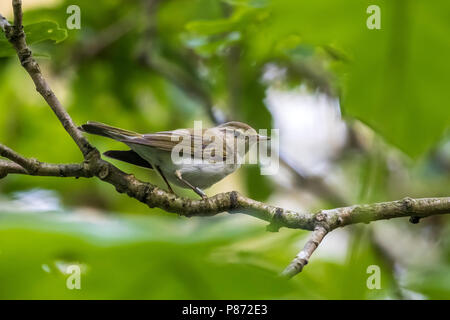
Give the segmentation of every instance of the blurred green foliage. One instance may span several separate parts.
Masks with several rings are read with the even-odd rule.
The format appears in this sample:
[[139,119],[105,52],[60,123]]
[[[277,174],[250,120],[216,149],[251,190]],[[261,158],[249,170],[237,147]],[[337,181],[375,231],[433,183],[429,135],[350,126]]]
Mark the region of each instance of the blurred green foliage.
[[[53,89],[77,124],[95,120],[140,132],[148,132],[192,126],[195,119],[213,125],[208,115],[208,100],[229,118],[247,122],[255,128],[272,128],[272,117],[264,102],[267,86],[261,79],[269,62],[287,69],[289,85],[305,84],[311,89],[339,95],[346,120],[360,120],[375,130],[377,136],[366,155],[349,150],[338,163],[350,182],[341,188],[351,202],[383,201],[408,196],[447,196],[450,188],[449,170],[438,155],[450,137],[444,133],[450,123],[448,79],[450,64],[447,60],[450,43],[447,39],[450,28],[449,5],[447,1],[317,0],[184,0],[148,1],[102,0],[63,0],[50,5],[27,9],[23,17],[27,39]],[[313,258],[303,273],[288,283],[276,277],[302,246],[306,233],[284,229],[275,234],[263,231],[265,224],[243,216],[184,219],[148,207],[115,191],[112,187],[96,179],[63,179],[11,175],[0,181],[1,196],[14,197],[15,191],[39,188],[56,190],[64,203],[61,212],[37,213],[0,212],[0,298],[32,298],[219,299],[298,298],[361,299],[398,297],[392,269],[381,257],[368,233],[357,231],[345,262]],[[0,59],[0,141],[26,156],[57,163],[82,161],[81,155],[39,95],[16,57]],[[442,244],[444,258],[441,265],[411,270],[405,287],[431,298],[449,297],[450,283],[448,276],[450,245]],[[247,166],[235,174],[244,182],[246,195],[265,201],[281,190],[254,166]],[[82,290],[68,290],[65,285],[66,276],[58,268],[69,263],[82,263]],[[382,267],[382,290],[368,290],[366,267],[374,264]],[[111,161],[125,171],[164,187],[155,173],[123,163]],[[68,6],[75,4],[81,7],[81,30],[65,30]],[[381,30],[368,30],[366,7],[375,3],[381,7]],[[121,144],[99,137],[88,138],[101,151],[123,148]],[[10,56],[14,52],[0,33],[0,57]],[[404,169],[396,171],[394,158],[405,161]],[[178,189],[179,194],[195,197],[192,192]],[[155,63],[146,65],[143,56]],[[90,213],[90,206],[102,212]]]
[[[343,265],[313,260],[299,280],[288,282],[278,277],[278,272],[297,249],[295,244],[299,233],[292,230],[276,234],[266,234],[261,227],[262,223],[250,223],[249,219],[223,217],[210,219],[196,218],[188,222],[179,219],[133,216],[98,216],[90,221],[74,220],[68,212],[34,214],[1,213],[0,226],[1,260],[7,262],[0,264],[0,298],[57,299],[269,299],[324,298],[341,299],[385,297],[390,294],[388,278],[383,278],[382,285],[385,290],[381,293],[367,289],[365,268],[356,268],[360,271],[355,273],[355,266],[375,264],[381,264],[369,247],[362,248]],[[70,274],[66,273],[67,265],[81,265],[81,290],[67,290],[66,282]]]

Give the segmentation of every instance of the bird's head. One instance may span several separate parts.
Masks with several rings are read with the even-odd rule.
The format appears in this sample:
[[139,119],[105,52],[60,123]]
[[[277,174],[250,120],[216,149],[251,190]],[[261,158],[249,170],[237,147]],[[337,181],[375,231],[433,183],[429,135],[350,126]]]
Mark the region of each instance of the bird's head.
[[236,121],[232,121],[219,125],[218,128],[226,134],[232,134],[236,138],[244,138],[247,143],[253,141],[257,142],[270,140],[270,137],[258,134],[256,130],[249,125],[245,123]]

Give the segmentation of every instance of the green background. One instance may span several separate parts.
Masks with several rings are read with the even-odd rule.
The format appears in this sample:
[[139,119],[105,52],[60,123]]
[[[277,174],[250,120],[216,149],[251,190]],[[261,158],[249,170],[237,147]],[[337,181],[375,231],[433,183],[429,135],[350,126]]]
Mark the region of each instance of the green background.
[[[96,120],[139,132],[151,132],[192,126],[194,119],[213,125],[205,109],[204,96],[198,97],[198,92],[205,92],[222,113],[258,128],[271,128],[273,118],[264,104],[267,86],[261,79],[267,63],[275,63],[288,71],[282,87],[288,89],[304,83],[312,93],[319,90],[339,97],[344,120],[370,132],[365,153],[348,146],[335,161],[344,178],[339,187],[349,203],[396,200],[406,196],[417,197],[447,196],[450,189],[449,112],[450,3],[446,1],[250,0],[180,0],[160,1],[150,10],[145,1],[38,1],[25,7],[24,22],[28,41],[53,89],[77,124]],[[266,223],[245,216],[224,214],[210,218],[183,218],[148,207],[115,191],[113,187],[95,179],[50,178],[11,175],[0,181],[0,204],[6,204],[0,212],[0,298],[7,299],[297,299],[352,299],[403,298],[413,291],[420,298],[448,298],[450,293],[450,248],[448,238],[448,217],[427,218],[418,225],[408,225],[406,219],[388,222],[398,229],[399,239],[407,232],[415,234],[418,242],[427,239],[436,245],[438,259],[412,264],[390,260],[376,244],[372,225],[348,227],[348,242],[338,242],[337,247],[346,250],[342,259],[333,260],[317,253],[302,273],[289,282],[276,277],[302,247],[308,232],[282,229],[277,233],[266,232]],[[0,33],[0,142],[26,156],[53,163],[82,162],[81,154],[35,89],[4,36]],[[247,166],[235,174],[239,190],[258,200],[274,202],[273,196],[284,192],[282,188],[267,177],[260,175],[257,166]],[[37,189],[53,190],[60,204],[57,210],[36,211],[13,209],[19,192]],[[71,264],[81,264],[81,290],[67,290],[65,268]],[[81,7],[81,30],[66,30],[67,7],[74,3]],[[127,172],[133,172],[138,178],[163,186],[156,174],[122,163],[111,161]],[[369,30],[366,26],[367,6],[377,4],[381,11],[381,30]],[[368,265],[380,265],[382,290],[369,290],[366,285]],[[102,152],[121,145],[107,139],[89,136],[88,140]],[[310,210],[334,207],[338,204],[320,197],[312,203],[302,204],[301,209]],[[144,67],[140,61],[142,51],[156,63],[152,68]],[[196,197],[191,191],[176,189],[181,195]],[[400,281],[396,269],[400,265],[404,270]],[[229,182],[223,189],[235,189],[235,184]]]

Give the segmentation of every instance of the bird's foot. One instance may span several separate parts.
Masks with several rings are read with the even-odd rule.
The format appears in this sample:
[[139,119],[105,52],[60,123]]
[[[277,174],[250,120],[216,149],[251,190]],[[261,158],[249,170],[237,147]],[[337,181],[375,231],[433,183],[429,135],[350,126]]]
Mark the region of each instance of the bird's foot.
[[202,200],[206,200],[208,198],[204,191],[197,187],[193,185],[189,182],[186,180],[184,180],[180,171],[181,170],[176,170],[175,172],[175,176],[182,182],[187,186],[190,188],[202,198]]

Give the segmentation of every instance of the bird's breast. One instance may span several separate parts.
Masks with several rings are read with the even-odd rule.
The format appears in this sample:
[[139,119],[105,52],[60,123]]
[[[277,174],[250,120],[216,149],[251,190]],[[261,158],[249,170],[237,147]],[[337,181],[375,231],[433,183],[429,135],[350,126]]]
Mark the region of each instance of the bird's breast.
[[192,161],[185,163],[182,162],[176,163],[172,160],[170,152],[160,150],[146,146],[134,145],[130,145],[131,148],[143,158],[153,165],[158,166],[169,181],[179,186],[186,188],[186,185],[179,181],[175,174],[175,171],[179,170],[184,180],[188,181],[193,185],[200,188],[208,188],[221,180],[238,169],[241,164],[228,164],[225,162],[216,162],[212,163],[207,161]]
[[[183,178],[188,181],[195,186],[201,188],[208,188],[221,180],[238,169],[240,165],[228,164],[221,162],[222,163],[202,164],[184,165],[179,168]],[[175,183],[180,186],[185,186],[176,179]]]

